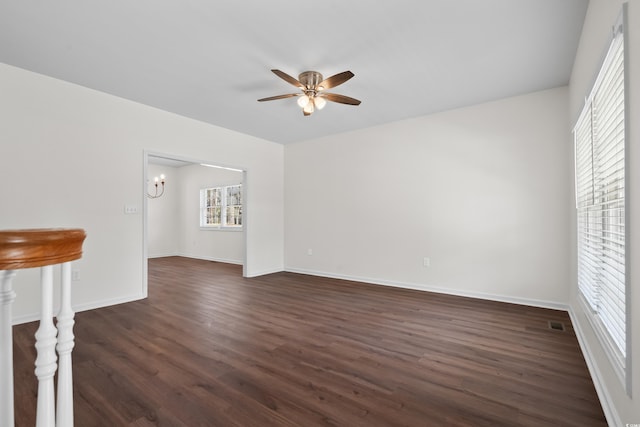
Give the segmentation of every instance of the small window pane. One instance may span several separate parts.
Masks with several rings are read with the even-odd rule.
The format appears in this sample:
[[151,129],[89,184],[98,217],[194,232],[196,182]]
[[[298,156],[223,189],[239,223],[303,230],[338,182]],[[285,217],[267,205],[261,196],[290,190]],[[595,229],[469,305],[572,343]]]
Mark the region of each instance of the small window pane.
[[242,206],[227,206],[226,219],[226,226],[234,227],[242,225]]

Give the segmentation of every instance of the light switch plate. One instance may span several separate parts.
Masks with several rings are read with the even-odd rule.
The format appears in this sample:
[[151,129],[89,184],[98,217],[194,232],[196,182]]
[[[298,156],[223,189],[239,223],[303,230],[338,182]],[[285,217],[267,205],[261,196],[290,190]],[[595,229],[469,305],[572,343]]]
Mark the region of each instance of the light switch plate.
[[136,205],[125,205],[124,209],[124,213],[127,214],[136,214],[138,213],[138,209]]

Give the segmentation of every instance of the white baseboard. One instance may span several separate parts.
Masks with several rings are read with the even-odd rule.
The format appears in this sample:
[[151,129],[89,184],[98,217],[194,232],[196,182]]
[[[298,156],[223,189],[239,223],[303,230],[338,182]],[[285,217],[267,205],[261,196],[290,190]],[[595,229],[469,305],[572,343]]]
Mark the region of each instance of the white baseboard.
[[285,271],[282,269],[267,269],[269,270],[253,271],[249,273],[248,273],[246,277],[249,278],[257,277],[270,274],[279,273]]
[[286,268],[285,271],[295,273],[346,280],[385,286],[424,291],[473,298],[501,302],[566,311],[568,311],[569,305],[556,302],[499,295],[436,287],[423,284],[382,280],[374,278],[344,275],[294,268]]
[[147,258],[151,259],[152,258],[161,258],[175,256],[180,256],[179,254],[175,253],[166,253],[164,254],[151,254],[147,255]]
[[232,264],[239,265],[243,264],[242,260],[222,258],[215,257],[211,257],[196,255],[185,253],[167,253],[163,254],[155,254],[147,256],[148,259],[158,258],[173,257],[181,257],[195,259],[210,261]]
[[593,382],[607,421],[608,425],[613,426],[623,426],[622,421],[613,403],[603,380],[603,376],[593,355],[581,325],[571,305],[568,311],[580,347]]
[[[131,296],[97,301],[73,306],[72,308],[76,313],[120,304],[140,300],[147,297],[141,294]],[[40,313],[31,313],[25,315],[14,317],[12,321],[13,325],[21,324],[40,320]],[[54,307],[53,313],[57,313],[59,309],[58,307]]]
[[176,256],[195,259],[210,261],[217,262],[232,264],[237,265],[243,265],[243,260],[231,259],[212,257],[203,256],[183,253],[177,253],[179,254],[167,255],[168,256]]
[[[188,254],[182,253],[175,253],[161,256],[147,257],[150,258],[155,258],[175,256],[180,257],[202,260],[218,262],[231,264],[238,265],[242,265],[244,264],[243,260],[231,259],[220,258],[214,257],[205,257],[197,255]],[[251,272],[245,277],[250,278],[255,277],[281,272],[284,270],[280,268],[272,269]]]

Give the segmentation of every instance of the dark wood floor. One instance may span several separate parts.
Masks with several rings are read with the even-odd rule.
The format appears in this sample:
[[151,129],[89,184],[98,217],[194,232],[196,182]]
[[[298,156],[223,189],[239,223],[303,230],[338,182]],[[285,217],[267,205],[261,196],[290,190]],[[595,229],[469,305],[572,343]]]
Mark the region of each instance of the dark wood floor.
[[[569,320],[565,312],[285,273],[250,279],[241,278],[241,266],[174,257],[149,260],[149,299],[76,314],[74,372],[76,426],[344,426],[603,426],[607,425]],[[34,426],[35,396],[33,335],[36,323],[14,326],[17,426]],[[566,332],[550,329],[548,321],[564,322]]]

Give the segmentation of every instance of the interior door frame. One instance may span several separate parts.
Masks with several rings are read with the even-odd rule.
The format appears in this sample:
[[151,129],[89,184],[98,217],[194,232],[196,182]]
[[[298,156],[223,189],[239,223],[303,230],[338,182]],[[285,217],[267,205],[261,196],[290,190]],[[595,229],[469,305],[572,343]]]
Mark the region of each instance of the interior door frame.
[[247,219],[249,209],[247,205],[247,199],[246,195],[248,190],[247,181],[247,175],[248,173],[246,168],[222,163],[220,161],[196,159],[178,155],[148,150],[144,150],[143,155],[143,184],[142,195],[143,201],[142,205],[143,227],[143,252],[142,256],[143,272],[143,276],[142,293],[145,299],[148,295],[148,197],[146,196],[148,189],[147,177],[148,173],[149,157],[158,157],[190,163],[197,165],[205,164],[212,165],[239,170],[242,172],[242,180],[243,202],[242,209],[243,231],[243,250],[242,271],[243,277],[247,277],[247,245],[249,229]]

